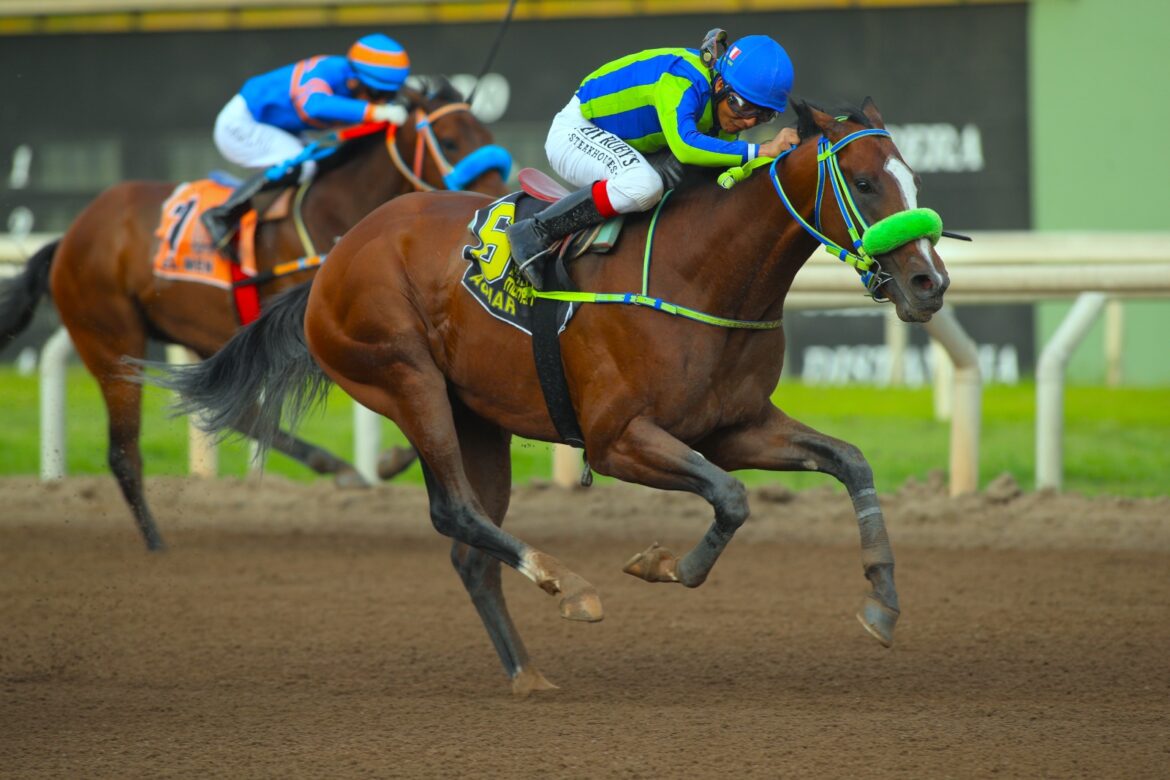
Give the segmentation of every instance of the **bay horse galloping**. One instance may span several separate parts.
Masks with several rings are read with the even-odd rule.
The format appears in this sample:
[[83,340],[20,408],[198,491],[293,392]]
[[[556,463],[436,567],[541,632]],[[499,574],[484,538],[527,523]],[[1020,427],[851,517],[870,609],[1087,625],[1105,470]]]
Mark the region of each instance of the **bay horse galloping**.
[[[40,298],[49,290],[78,354],[99,384],[109,416],[109,463],[149,550],[162,549],[163,542],[144,496],[140,447],[141,385],[123,380],[128,371],[122,356],[144,357],[148,337],[186,346],[205,359],[227,342],[239,325],[230,292],[213,285],[156,277],[151,263],[159,243],[154,235],[163,205],[177,185],[165,182],[129,181],[111,187],[89,203],[60,239],[36,251],[23,274],[0,286],[0,345],[26,327]],[[255,232],[256,281],[269,280],[259,286],[260,302],[311,277],[294,260],[305,257],[307,244],[327,253],[339,236],[376,207],[397,196],[420,189],[467,188],[484,193],[502,195],[510,159],[445,79],[418,79],[400,92],[412,115],[402,128],[382,127],[341,144],[332,155],[321,160],[317,178],[298,195],[303,216],[259,223]],[[362,482],[351,465],[323,449],[281,432],[272,441],[273,447],[320,473],[334,473],[342,484]],[[240,428],[246,433],[251,424],[241,417]],[[295,272],[280,275],[286,267]]]
[[[618,305],[581,305],[559,337],[563,371],[589,465],[599,473],[652,487],[696,493],[713,505],[714,521],[700,542],[681,558],[656,545],[630,559],[624,570],[647,581],[700,586],[749,512],[745,486],[727,472],[742,469],[825,472],[846,485],[859,523],[864,574],[872,586],[858,615],[868,632],[889,647],[899,613],[893,557],[869,464],[857,447],[809,428],[775,407],[770,399],[781,374],[785,345],[781,321],[786,295],[798,271],[820,242],[857,266],[872,297],[891,301],[903,321],[927,321],[941,306],[950,279],[934,247],[943,229],[937,213],[916,207],[917,180],[890,137],[874,104],[867,99],[861,108],[836,117],[805,103],[796,106],[802,143],[775,161],[763,160],[719,177],[723,185],[741,181],[729,193],[709,179],[679,190],[653,215],[630,216],[611,255],[586,254],[568,266],[572,284],[581,291],[560,297]],[[154,380],[181,393],[188,411],[200,410],[212,429],[224,428],[259,401],[266,431],[276,430],[283,400],[299,411],[332,380],[362,404],[396,421],[419,453],[436,530],[453,538],[452,558],[518,695],[551,686],[531,662],[506,608],[500,582],[500,562],[509,565],[558,598],[563,618],[600,621],[603,611],[595,587],[559,561],[501,530],[510,495],[509,443],[512,436],[563,442],[544,398],[530,339],[462,287],[468,263],[460,247],[473,243],[468,221],[487,199],[466,193],[408,195],[380,208],[346,234],[312,284],[291,290],[204,365],[170,369]],[[303,321],[304,343],[293,331]]]

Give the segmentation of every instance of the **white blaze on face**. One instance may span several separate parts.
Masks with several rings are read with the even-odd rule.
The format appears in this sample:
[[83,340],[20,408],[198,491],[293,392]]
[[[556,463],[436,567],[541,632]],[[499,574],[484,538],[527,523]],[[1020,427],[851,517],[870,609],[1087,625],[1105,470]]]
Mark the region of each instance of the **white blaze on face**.
[[[903,199],[904,208],[908,210],[917,208],[917,188],[914,182],[914,175],[908,165],[900,159],[892,157],[886,161],[885,169],[894,179],[897,183]],[[923,238],[916,242],[919,252],[933,267],[932,256],[928,240]]]
[[917,190],[912,172],[905,162],[892,156],[886,161],[885,169],[897,182],[903,197],[904,210],[917,208]]

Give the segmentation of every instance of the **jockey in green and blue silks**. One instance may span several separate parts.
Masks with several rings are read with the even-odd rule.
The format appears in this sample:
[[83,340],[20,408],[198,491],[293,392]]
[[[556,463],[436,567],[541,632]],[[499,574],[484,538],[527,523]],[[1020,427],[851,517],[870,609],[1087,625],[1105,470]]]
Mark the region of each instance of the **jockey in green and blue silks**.
[[[399,43],[383,34],[371,34],[356,40],[345,56],[315,56],[251,78],[227,103],[217,117],[213,136],[218,150],[230,161],[245,168],[265,170],[296,158],[307,144],[302,135],[305,131],[371,122],[389,122],[400,126],[408,119],[404,106],[386,103],[395,96],[411,71],[408,55]],[[212,243],[218,246],[256,193],[276,182],[260,174],[242,185],[222,207],[205,212],[204,221],[212,235]],[[315,161],[305,160],[296,171],[287,171],[304,182],[315,173]]]
[[[736,41],[709,66],[698,50],[685,48],[650,49],[609,62],[586,77],[563,110],[555,116],[545,146],[551,167],[578,190],[529,220],[520,221],[508,229],[512,252],[531,281],[538,284],[533,265],[524,265],[562,236],[617,214],[648,210],[660,200],[668,183],[674,186],[679,164],[721,167],[738,166],[760,155],[775,156],[799,141],[794,129],[786,128],[762,145],[738,140],[738,134],[785,111],[793,80],[793,66],[785,50],[770,37],[755,34]],[[671,159],[666,167],[659,160],[668,154]]]

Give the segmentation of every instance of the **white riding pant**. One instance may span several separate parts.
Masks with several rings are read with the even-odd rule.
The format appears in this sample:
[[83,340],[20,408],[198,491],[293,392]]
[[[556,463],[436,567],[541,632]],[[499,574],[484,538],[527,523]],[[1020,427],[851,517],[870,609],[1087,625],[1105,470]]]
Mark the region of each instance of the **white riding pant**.
[[[306,144],[298,137],[280,128],[257,121],[251,113],[244,98],[237,93],[224,107],[217,116],[213,136],[216,146],[224,157],[231,162],[249,169],[265,169],[288,161],[302,152]],[[302,167],[300,178],[303,182],[310,178],[316,167],[315,161],[307,161]]]
[[648,210],[660,200],[664,191],[663,180],[641,153],[617,136],[598,127],[582,116],[580,100],[574,95],[567,105],[554,117],[546,141],[546,154],[554,170],[574,187],[581,188],[605,179],[608,197],[613,209],[619,213],[630,213]]

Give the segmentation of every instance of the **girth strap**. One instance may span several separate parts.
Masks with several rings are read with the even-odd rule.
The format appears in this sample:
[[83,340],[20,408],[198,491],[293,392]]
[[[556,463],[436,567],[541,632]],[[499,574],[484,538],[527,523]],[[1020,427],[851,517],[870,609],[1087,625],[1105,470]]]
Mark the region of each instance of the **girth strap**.
[[[555,428],[562,441],[575,447],[584,448],[584,439],[573,407],[559,343],[560,324],[565,321],[565,313],[572,304],[568,302],[537,298],[533,304],[532,344],[538,378],[546,405]],[[575,290],[564,268],[562,256],[557,256],[552,261],[545,264],[543,283],[546,287]]]

